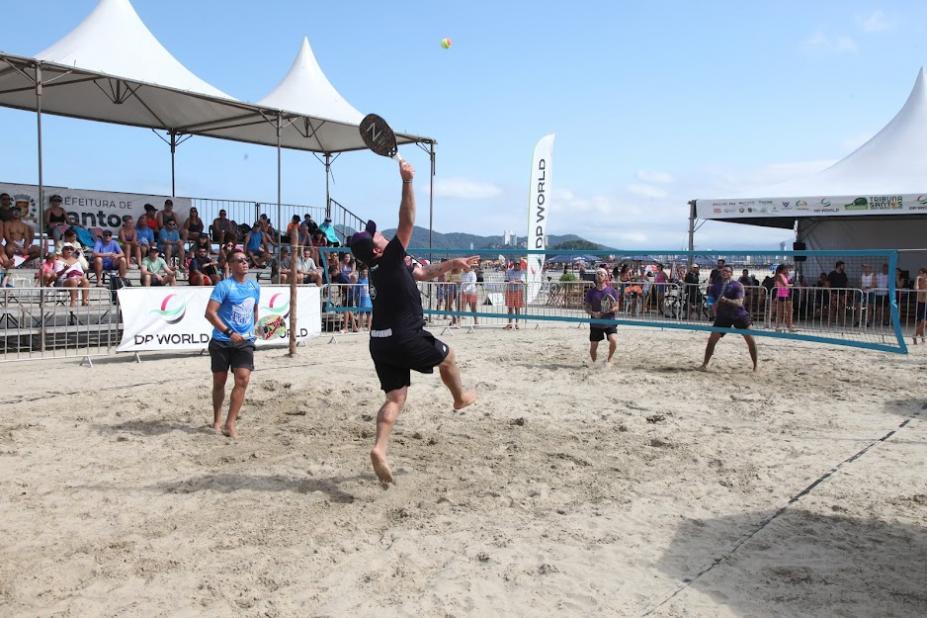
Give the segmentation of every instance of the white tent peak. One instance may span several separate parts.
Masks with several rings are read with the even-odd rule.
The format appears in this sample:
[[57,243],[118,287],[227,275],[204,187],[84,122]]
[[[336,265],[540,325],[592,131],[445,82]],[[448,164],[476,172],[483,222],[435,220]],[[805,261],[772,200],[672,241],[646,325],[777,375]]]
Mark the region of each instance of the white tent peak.
[[174,57],[155,37],[140,18],[129,0],[100,0],[94,10],[72,31],[35,57],[41,60],[106,74],[115,77],[202,94],[229,99],[234,99],[196,76]]
[[348,124],[358,125],[364,116],[355,108],[335,89],[322,70],[311,48],[307,37],[304,36],[298,53],[285,77],[281,81],[271,92],[258,102],[258,105],[317,117]]

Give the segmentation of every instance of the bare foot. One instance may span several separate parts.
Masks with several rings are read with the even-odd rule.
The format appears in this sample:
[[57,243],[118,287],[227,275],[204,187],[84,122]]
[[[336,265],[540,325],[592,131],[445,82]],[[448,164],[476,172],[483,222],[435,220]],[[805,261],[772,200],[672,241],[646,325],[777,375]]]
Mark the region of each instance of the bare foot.
[[221,422],[217,422],[213,424],[213,428],[216,433],[222,433],[223,428]]
[[224,435],[233,439],[238,439],[239,435],[235,426],[235,425],[226,424],[223,430]]
[[708,370],[708,369],[707,365],[703,364],[697,368],[697,370],[703,372],[707,372]]
[[385,456],[381,454],[375,449],[370,452],[370,458],[375,472],[381,484],[386,488],[389,484],[394,482],[391,471]]
[[476,393],[472,391],[465,391],[462,396],[460,400],[454,402],[454,410],[460,410],[470,405],[476,401]]

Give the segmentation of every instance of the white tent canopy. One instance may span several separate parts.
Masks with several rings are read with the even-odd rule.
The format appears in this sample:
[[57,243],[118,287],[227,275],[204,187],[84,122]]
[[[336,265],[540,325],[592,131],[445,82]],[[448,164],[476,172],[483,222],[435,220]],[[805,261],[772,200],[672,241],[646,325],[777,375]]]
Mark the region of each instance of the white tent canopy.
[[[297,110],[244,103],[236,100],[194,75],[166,50],[144,24],[128,0],[101,0],[93,12],[72,31],[35,58],[0,53],[0,105],[28,110],[73,117],[164,130],[177,135],[202,135],[273,146],[278,144],[276,123],[279,117],[281,128],[279,142],[281,147],[329,153],[363,149],[363,144],[352,116],[340,114],[338,118],[329,118],[330,105],[315,112],[308,102]],[[433,143],[432,139],[408,135],[396,135],[400,143]],[[336,92],[315,63],[318,74],[317,84],[324,82],[330,92]],[[41,84],[41,103],[37,94],[37,84]]]
[[703,219],[716,219],[749,223],[775,225],[770,219],[792,219],[807,217],[852,217],[909,214],[913,211],[927,211],[927,131],[927,79],[921,67],[911,92],[902,108],[886,126],[862,146],[830,167],[817,173],[768,187],[759,187],[728,198],[696,200],[697,216]]
[[257,103],[261,106],[286,110],[312,116],[316,116],[352,125],[358,125],[364,116],[356,109],[338,92],[325,75],[317,61],[309,44],[308,38],[304,37],[297,55],[288,73],[278,85],[266,96]]

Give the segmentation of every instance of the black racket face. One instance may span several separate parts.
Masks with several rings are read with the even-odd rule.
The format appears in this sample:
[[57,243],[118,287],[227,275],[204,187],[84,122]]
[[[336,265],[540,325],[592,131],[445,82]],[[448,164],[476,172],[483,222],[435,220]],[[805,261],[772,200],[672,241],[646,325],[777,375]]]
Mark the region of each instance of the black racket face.
[[383,118],[375,114],[369,114],[360,122],[359,129],[362,138],[366,146],[378,155],[389,157],[395,157],[398,150],[395,134]]

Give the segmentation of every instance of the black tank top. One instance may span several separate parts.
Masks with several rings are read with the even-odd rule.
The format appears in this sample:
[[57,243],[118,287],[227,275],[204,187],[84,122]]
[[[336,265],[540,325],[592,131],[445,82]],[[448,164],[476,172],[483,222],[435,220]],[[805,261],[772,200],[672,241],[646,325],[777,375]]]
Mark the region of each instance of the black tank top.
[[49,223],[56,223],[54,224],[62,223],[66,223],[66,213],[60,215],[56,215],[50,212],[49,215]]

